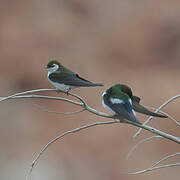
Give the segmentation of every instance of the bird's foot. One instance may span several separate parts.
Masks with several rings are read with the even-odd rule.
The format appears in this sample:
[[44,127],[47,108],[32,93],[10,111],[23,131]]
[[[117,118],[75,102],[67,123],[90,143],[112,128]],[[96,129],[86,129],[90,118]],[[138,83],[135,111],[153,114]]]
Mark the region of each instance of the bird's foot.
[[66,91],[66,95],[69,95],[69,91],[70,91],[71,90]]

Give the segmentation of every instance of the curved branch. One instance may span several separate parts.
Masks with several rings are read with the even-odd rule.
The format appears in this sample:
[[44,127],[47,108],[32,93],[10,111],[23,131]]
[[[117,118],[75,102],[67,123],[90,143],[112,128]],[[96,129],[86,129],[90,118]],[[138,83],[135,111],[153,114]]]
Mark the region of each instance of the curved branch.
[[70,95],[78,99],[82,102],[83,106],[86,107],[88,106],[86,102],[79,96],[70,92],[68,92],[68,95]]
[[84,129],[85,129],[96,126],[101,125],[109,124],[120,123],[120,121],[118,120],[113,120],[111,121],[101,122],[97,122],[87,125],[82,126],[78,128],[76,128],[72,130],[67,131],[63,133],[56,137],[43,147],[42,149],[35,158],[32,163],[28,173],[27,176],[26,180],[30,180],[31,179],[31,175],[33,168],[37,162],[38,160],[41,156],[46,150],[47,148],[58,140],[67,135],[70,134],[78,132]]
[[134,175],[146,173],[146,172],[155,170],[165,168],[171,167],[180,166],[180,163],[176,163],[172,164],[169,164],[155,167],[151,168],[144,169],[144,170],[138,171],[131,173],[127,173],[130,175]]
[[146,138],[140,141],[134,145],[128,153],[126,159],[128,160],[130,156],[131,156],[133,152],[137,147],[143,143],[153,139],[154,138],[162,138],[162,136],[153,136]]
[[[180,121],[179,123],[176,119],[175,121],[175,118],[174,118],[168,113],[161,110],[159,110],[159,112],[165,115],[170,119],[173,121],[174,121],[175,124],[179,126],[180,126]],[[156,108],[150,107],[144,106],[149,109],[156,110]]]
[[64,98],[58,97],[49,96],[41,95],[33,95],[35,94],[28,95],[24,95],[27,94],[40,92],[44,92],[48,91],[48,92],[52,91],[52,92],[57,90],[55,89],[39,89],[35,90],[32,90],[19,93],[6,97],[2,97],[0,98],[0,102],[6,100],[10,99],[27,98],[39,98],[46,99],[59,100],[71,103],[82,107],[86,108],[86,110],[90,112],[99,116],[105,117],[108,118],[114,118],[114,116],[112,115],[107,114],[102,112],[100,112],[94,109],[87,105],[87,103],[79,96],[69,92],[68,94],[76,98],[81,101],[81,103],[79,102]]
[[36,107],[40,109],[44,112],[52,113],[57,114],[63,114],[68,115],[77,114],[82,112],[86,110],[87,109],[83,108],[79,110],[71,112],[60,112],[49,110],[37,104],[34,104]]
[[0,102],[3,101],[13,98],[13,97],[27,94],[39,92],[53,92],[58,90],[54,89],[36,89],[34,90],[30,90],[18,93],[5,97],[1,97],[0,100]]
[[[180,144],[180,138],[166,133],[152,127],[148,126],[144,124],[139,124],[122,118],[118,116],[111,115],[101,112],[97,111],[97,110],[90,107],[81,97],[77,95],[72,93],[67,93],[81,102],[74,101],[70,99],[58,97],[49,96],[33,94],[33,93],[42,92],[53,92],[57,90],[55,89],[37,89],[35,90],[27,91],[19,93],[6,97],[4,97],[0,98],[0,101],[4,101],[10,99],[32,98],[38,98],[56,100],[64,101],[84,108],[82,109],[85,110],[89,111],[89,112],[102,117],[114,119],[118,120],[114,120],[105,122],[98,122],[83,126],[80,127],[66,132],[58,136],[48,143],[40,152],[36,157],[33,162],[30,169],[28,174],[27,179],[30,179],[31,173],[34,166],[40,157],[45,151],[49,146],[66,135],[80,131],[80,130],[99,125],[106,124],[110,124],[124,122],[129,124],[140,128],[138,132],[142,130],[140,129],[144,129],[160,136]],[[179,166],[179,162],[175,164],[166,165],[162,166],[154,167],[155,165],[151,168],[145,169],[147,170],[140,171],[133,173],[128,173],[131,174],[136,174],[146,172],[148,171],[166,167]],[[158,112],[162,108],[175,99],[180,97],[180,95],[178,95],[173,97],[160,106],[155,112]],[[150,117],[147,122],[153,118],[151,117]],[[165,160],[163,158],[159,163]],[[147,141],[147,140],[143,140],[143,142]],[[153,137],[149,138],[148,139],[153,139],[151,138]]]
[[21,99],[26,98],[30,98],[34,99],[32,98],[43,99],[54,100],[58,100],[70,103],[75,105],[82,106],[83,108],[83,104],[79,102],[75,101],[65,98],[53,96],[40,95],[36,95],[32,94],[33,95],[28,95],[14,96],[7,99]]
[[172,154],[165,157],[160,160],[153,165],[152,166],[151,168],[153,168],[158,165],[162,162],[168,159],[177,155],[180,155],[180,152],[179,152]]

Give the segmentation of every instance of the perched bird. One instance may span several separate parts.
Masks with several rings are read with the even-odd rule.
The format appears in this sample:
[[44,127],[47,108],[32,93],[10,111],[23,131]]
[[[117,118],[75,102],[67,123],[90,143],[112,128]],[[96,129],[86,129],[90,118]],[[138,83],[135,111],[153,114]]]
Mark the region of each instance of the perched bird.
[[166,118],[167,118],[167,116],[152,112],[143,106],[139,104],[140,102],[140,98],[136,96],[133,96],[133,94],[131,88],[126,85],[122,84],[117,84],[106,90],[103,94],[103,106],[109,110],[114,114],[117,114],[127,119],[135,122],[140,123],[136,116],[135,111],[143,114],[157,117]]
[[51,60],[47,65],[48,75],[48,79],[51,84],[55,86],[58,91],[69,92],[69,90],[74,89],[80,87],[88,87],[103,86],[103,84],[97,83],[93,83],[87,80],[82,78],[77,74],[68,69],[60,64],[58,61],[54,60]]
[[[135,123],[141,124],[137,118],[136,115],[135,111],[133,110],[132,101],[130,97],[126,91],[126,88],[120,84],[116,84],[104,92],[102,96],[103,96],[103,100],[102,102],[103,106],[109,110],[109,111],[113,113],[113,115],[118,115],[122,118],[124,118],[130,121],[137,122]],[[128,89],[127,89],[128,91],[130,90]]]

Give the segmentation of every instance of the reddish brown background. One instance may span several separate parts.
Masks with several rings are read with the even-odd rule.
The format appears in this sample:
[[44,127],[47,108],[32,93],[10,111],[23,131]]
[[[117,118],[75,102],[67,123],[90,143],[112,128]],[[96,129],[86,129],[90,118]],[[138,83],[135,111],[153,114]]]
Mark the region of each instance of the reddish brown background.
[[[84,88],[73,91],[84,97],[91,106],[101,111],[105,111],[101,104],[101,95],[105,89],[118,82],[127,84],[131,86],[135,94],[142,97],[142,104],[157,107],[167,99],[179,93],[180,83],[180,0],[158,0],[154,1],[130,0],[113,0],[109,1],[99,0],[56,0],[6,1],[0,0],[0,81],[1,85],[0,92],[1,96],[6,96],[13,93],[31,89],[52,87],[48,82],[45,66],[50,58],[57,58],[64,65],[77,72],[83,77],[95,82],[102,82],[106,85],[101,88]],[[139,147],[127,162],[125,157],[132,146],[139,140],[152,134],[144,132],[134,141],[131,136],[136,132],[136,128],[121,124],[101,126],[82,131],[76,134],[67,136],[62,140],[51,146],[39,161],[32,174],[32,180],[53,180],[58,179],[67,180],[96,179],[100,180],[121,179],[126,180],[161,179],[166,180],[179,178],[179,167],[160,170],[136,176],[127,176],[122,173],[145,169],[166,155],[179,151],[177,144],[164,140],[156,139]],[[66,116],[46,113],[37,108],[34,103],[39,104],[52,110],[63,111],[70,111],[78,108],[68,104],[39,100],[18,100],[0,103],[0,179],[8,180],[13,179],[24,179],[31,162],[39,150],[49,141],[56,136],[66,131],[93,122],[106,120],[86,112],[76,115]],[[174,135],[180,136],[178,127],[169,120],[163,119],[156,119],[150,124]],[[180,115],[178,99],[164,109],[179,121]],[[180,159],[176,157],[169,162],[175,162]],[[146,117],[137,115],[143,122]]]

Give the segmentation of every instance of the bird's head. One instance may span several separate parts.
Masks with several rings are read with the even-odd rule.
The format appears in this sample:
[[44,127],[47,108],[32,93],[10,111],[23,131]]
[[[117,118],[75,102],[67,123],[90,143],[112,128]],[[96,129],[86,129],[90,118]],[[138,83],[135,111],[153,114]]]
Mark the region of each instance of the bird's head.
[[130,99],[131,97],[132,99],[132,94],[133,96],[131,89],[131,88],[126,85],[122,84],[116,84],[110,88],[106,91],[109,95],[114,96],[119,96],[117,95],[122,96],[124,95],[122,94],[127,95],[128,95]]
[[62,74],[73,74],[73,72],[65,67],[60,63],[56,60],[53,60],[49,61],[46,67],[48,71],[48,72],[52,73],[57,71],[61,73]]
[[63,67],[59,62],[55,60],[50,60],[52,61],[49,61],[46,67],[49,72],[54,72],[60,69],[60,68],[64,68]]

